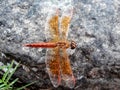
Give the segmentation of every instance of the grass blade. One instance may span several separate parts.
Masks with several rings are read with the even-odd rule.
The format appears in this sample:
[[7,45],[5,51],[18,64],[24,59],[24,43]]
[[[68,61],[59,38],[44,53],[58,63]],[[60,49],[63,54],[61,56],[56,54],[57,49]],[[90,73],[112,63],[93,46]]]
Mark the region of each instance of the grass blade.
[[3,82],[0,78],[0,83],[4,83]]
[[9,70],[12,68],[13,64],[13,60],[12,63],[9,65],[7,70],[4,74],[2,78],[2,81],[6,81],[5,80],[9,73]]
[[5,64],[4,66],[0,66],[0,70],[1,68],[2,70],[7,67]]
[[10,86],[11,86],[18,81],[18,78],[16,78],[16,79],[12,81],[9,85]]
[[0,89],[1,90],[13,90],[12,87],[11,87],[7,85],[1,88]]
[[6,78],[5,82],[8,82],[12,76],[15,72],[17,68],[19,65],[20,64],[16,65],[12,72],[11,72],[9,76],[8,74],[7,80]]
[[0,87],[1,88],[6,86],[6,84],[1,84]]
[[16,89],[16,90],[20,90],[24,89],[29,86],[35,83],[37,81],[30,83],[26,85]]

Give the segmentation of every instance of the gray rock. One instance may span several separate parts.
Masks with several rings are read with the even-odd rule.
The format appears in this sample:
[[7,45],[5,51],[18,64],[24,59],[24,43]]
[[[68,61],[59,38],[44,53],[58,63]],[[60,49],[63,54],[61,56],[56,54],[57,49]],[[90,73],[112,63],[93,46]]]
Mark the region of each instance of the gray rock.
[[[74,74],[76,78],[76,84],[75,89],[78,90],[82,89],[91,90],[101,90],[105,89],[110,90],[120,90],[120,0],[74,0],[74,15],[73,15],[68,36],[68,40],[73,40],[77,43],[77,47],[74,52],[70,55],[71,63]],[[20,61],[25,67],[29,68],[30,72],[26,72],[22,67],[18,69],[15,75],[20,78],[22,82],[27,83],[31,82],[35,80],[38,82],[33,86],[35,90],[35,87],[48,89],[53,87],[46,72],[44,59],[45,57],[46,49],[42,49],[28,48],[22,46],[27,43],[38,42],[46,42],[45,31],[45,24],[49,9],[49,5],[45,12],[43,8],[48,6],[44,4],[45,0],[0,0],[0,53],[1,51],[0,59],[4,64],[10,60],[14,59],[19,62]],[[57,89],[68,89],[62,86]],[[5,56],[1,56],[4,52]],[[81,78],[82,75],[85,78]]]

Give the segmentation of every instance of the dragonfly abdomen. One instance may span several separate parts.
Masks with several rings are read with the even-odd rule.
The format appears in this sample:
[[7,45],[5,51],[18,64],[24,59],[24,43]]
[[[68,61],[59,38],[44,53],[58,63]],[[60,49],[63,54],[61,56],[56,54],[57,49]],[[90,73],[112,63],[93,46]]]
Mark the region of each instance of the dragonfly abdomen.
[[37,43],[25,44],[25,46],[29,47],[31,47],[40,48],[38,47],[42,48],[54,48],[58,45],[56,43],[52,43],[48,42],[44,43],[46,42],[40,42],[42,43]]

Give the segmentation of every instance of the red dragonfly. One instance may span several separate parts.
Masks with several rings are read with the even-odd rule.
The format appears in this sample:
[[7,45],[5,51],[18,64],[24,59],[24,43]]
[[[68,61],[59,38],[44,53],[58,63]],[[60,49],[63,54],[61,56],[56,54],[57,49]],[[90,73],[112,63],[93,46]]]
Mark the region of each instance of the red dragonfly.
[[72,15],[72,10],[64,10],[64,12],[61,16],[60,18],[59,13],[59,12],[54,11],[54,13],[53,13],[47,18],[46,29],[45,28],[46,32],[46,37],[50,40],[47,42],[33,43],[29,44],[25,44],[25,46],[29,47],[42,48],[48,48],[46,54],[46,67],[51,81],[54,87],[57,87],[62,84],[62,85],[66,85],[67,87],[72,88],[75,86],[75,80],[71,67],[70,63],[66,50],[67,48],[71,47],[71,49],[73,49],[77,46],[76,45],[74,41],[71,41],[71,43],[67,40],[67,36],[71,19]]

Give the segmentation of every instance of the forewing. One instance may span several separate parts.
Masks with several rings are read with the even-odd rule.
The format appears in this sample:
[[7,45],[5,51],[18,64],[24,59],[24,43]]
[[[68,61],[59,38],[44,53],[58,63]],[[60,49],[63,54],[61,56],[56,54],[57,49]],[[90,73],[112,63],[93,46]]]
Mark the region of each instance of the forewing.
[[54,87],[58,87],[59,86],[61,82],[60,69],[60,63],[59,50],[57,46],[56,48],[48,49],[47,48],[46,59],[46,67],[51,81],[54,86]]
[[75,80],[72,70],[69,59],[67,54],[66,49],[61,49],[60,52],[60,57],[61,55],[60,60],[61,74],[63,82],[63,85],[65,82],[65,85],[71,88],[73,88],[75,85]]
[[59,37],[59,32],[58,28],[59,30],[58,23],[58,18],[59,20],[58,15],[58,9],[56,8],[52,8],[51,12],[48,14],[46,23],[45,28],[45,33],[47,41],[55,42],[58,41]]
[[64,41],[65,40],[67,40],[68,33],[71,19],[72,17],[73,12],[73,8],[72,7],[69,7],[65,8],[62,14],[60,26],[60,39]]

